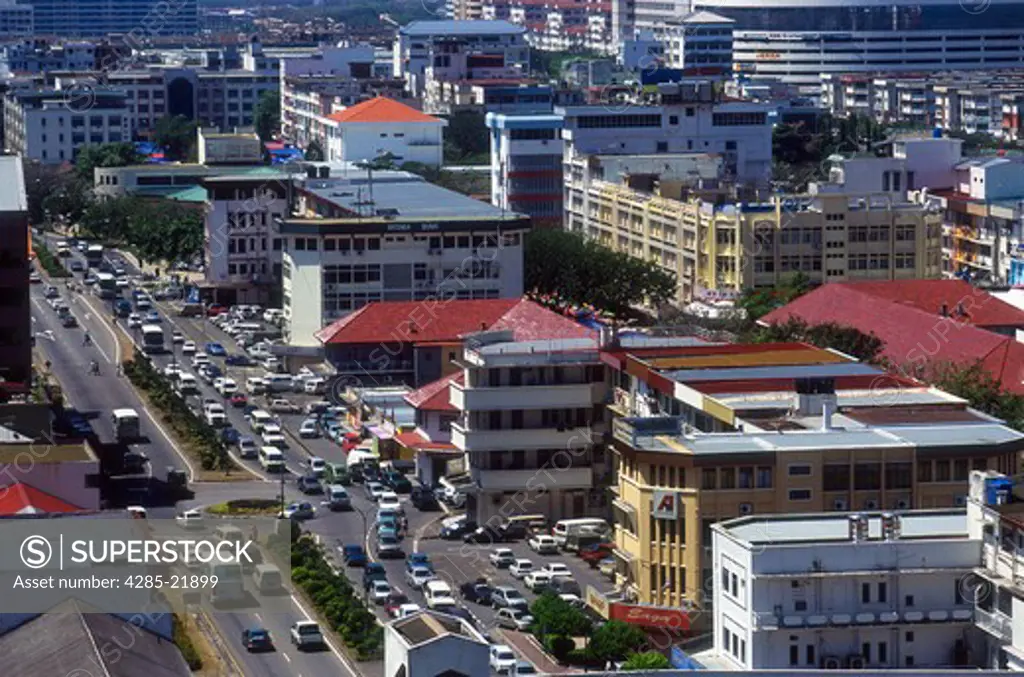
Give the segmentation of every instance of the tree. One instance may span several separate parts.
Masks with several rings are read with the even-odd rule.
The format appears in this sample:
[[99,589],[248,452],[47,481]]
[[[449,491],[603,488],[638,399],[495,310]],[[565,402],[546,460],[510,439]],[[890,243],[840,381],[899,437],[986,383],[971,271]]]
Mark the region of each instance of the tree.
[[772,324],[768,326],[754,326],[740,337],[741,342],[752,343],[804,342],[822,348],[831,348],[852,356],[862,361],[875,361],[884,349],[884,342],[874,334],[866,334],[853,327],[840,325],[836,323],[822,323],[809,326],[805,321],[794,317],[784,322]]
[[630,656],[622,666],[620,670],[627,671],[667,670],[671,668],[671,663],[665,655],[659,652],[650,652],[636,653]]
[[91,186],[94,182],[94,169],[98,167],[121,167],[141,163],[144,158],[135,148],[134,144],[125,142],[121,143],[112,143],[83,146],[79,151],[75,163],[75,170],[79,178]]
[[490,137],[485,123],[485,114],[473,111],[459,111],[450,117],[445,131],[444,150],[445,162],[456,164],[486,164],[489,160],[489,141]]
[[637,627],[620,621],[612,620],[600,626],[592,634],[587,650],[591,658],[600,661],[619,661],[636,652],[643,650],[647,644],[647,635]]
[[925,376],[930,383],[940,389],[967,400],[971,406],[985,413],[1004,420],[1008,426],[1018,430],[1024,430],[1024,397],[1005,390],[999,381],[979,362],[969,364],[957,363],[940,363],[932,366],[929,374],[916,376]]
[[533,231],[526,237],[524,249],[526,287],[536,295],[555,295],[564,302],[578,305],[589,304],[619,316],[629,315],[634,305],[645,303],[656,307],[676,297],[676,276],[651,262],[632,257],[625,253],[613,251],[593,241],[567,231],[546,229]]
[[52,202],[48,204],[46,199],[68,189],[74,184],[76,178],[73,172],[63,167],[26,160],[23,164],[23,172],[29,217],[30,222],[34,225],[40,225],[46,222],[47,211],[53,206]]
[[281,121],[280,95],[275,91],[263,91],[253,110],[253,122],[256,132],[262,141],[266,142],[274,138],[280,133]]
[[798,272],[775,287],[768,289],[747,289],[736,302],[736,306],[743,310],[749,320],[755,321],[772,311],[789,303],[810,290],[811,286],[810,278],[802,272]]
[[429,182],[450,190],[466,195],[473,195],[486,194],[490,192],[490,175],[471,172],[454,172],[431,165],[415,162],[406,162],[399,167],[400,171],[405,171],[419,175]]
[[305,158],[307,161],[318,162],[324,161],[325,155],[324,150],[320,142],[314,139],[309,144],[305,152]]
[[163,117],[158,120],[154,129],[154,141],[163,148],[167,159],[177,161],[184,161],[189,159],[192,150],[196,142],[196,123],[181,115]]
[[204,245],[204,227],[202,214],[198,211],[181,204],[165,201],[158,201],[132,196],[127,196],[99,201],[91,205],[82,216],[80,227],[83,232],[104,242],[128,246],[139,258],[149,262],[166,262],[191,261],[201,253]]
[[578,609],[551,592],[544,592],[531,606],[531,614],[535,620],[535,628],[541,638],[547,635],[557,635],[571,637],[586,635],[590,632],[592,624],[589,618]]

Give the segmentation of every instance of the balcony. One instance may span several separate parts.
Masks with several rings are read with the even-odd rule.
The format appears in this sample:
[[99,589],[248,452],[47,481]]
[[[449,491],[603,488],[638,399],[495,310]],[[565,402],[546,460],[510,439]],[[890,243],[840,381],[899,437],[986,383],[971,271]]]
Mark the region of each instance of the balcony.
[[601,442],[602,436],[600,430],[584,427],[570,427],[560,430],[553,428],[485,430],[468,430],[458,423],[453,423],[451,427],[453,444],[458,448],[467,451],[508,451],[528,449],[557,449],[578,448]]
[[558,385],[532,385],[497,387],[469,388],[453,382],[450,393],[451,403],[461,411],[484,411],[503,410],[588,408],[602,399],[605,387],[603,383],[593,383]]
[[1012,620],[999,613],[987,611],[977,607],[974,611],[975,619],[975,623],[978,627],[1001,640],[1009,642],[1013,642]]
[[962,623],[969,622],[983,611],[973,609],[960,608],[949,610],[945,609],[926,611],[894,611],[850,613],[807,613],[779,614],[768,612],[752,612],[752,623],[756,630],[773,630],[803,628],[815,628],[886,625],[901,624],[927,624]]
[[563,468],[552,467],[543,469],[505,470],[484,470],[477,468],[471,469],[471,476],[476,486],[482,491],[516,491],[528,486],[538,488],[542,487],[546,490],[558,489],[563,490],[590,489],[593,485],[592,469],[588,467],[575,467]]
[[662,416],[664,417],[640,418],[618,418],[613,421],[613,434],[615,438],[635,448],[641,446],[659,436],[679,436],[682,431],[682,419],[675,417]]

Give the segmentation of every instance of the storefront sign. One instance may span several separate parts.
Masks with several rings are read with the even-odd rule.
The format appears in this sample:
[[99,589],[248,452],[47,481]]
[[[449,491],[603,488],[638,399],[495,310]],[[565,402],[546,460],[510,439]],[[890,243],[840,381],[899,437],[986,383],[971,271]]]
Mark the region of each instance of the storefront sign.
[[654,518],[666,520],[674,520],[678,519],[678,496],[676,492],[660,491],[654,491],[652,501],[652,513]]
[[600,593],[597,589],[592,586],[588,586],[586,590],[586,602],[588,606],[605,619],[609,618],[609,603],[606,597]]
[[690,627],[688,612],[679,609],[659,607],[630,605],[613,602],[610,606],[610,619],[645,627],[661,628],[682,631],[688,631]]

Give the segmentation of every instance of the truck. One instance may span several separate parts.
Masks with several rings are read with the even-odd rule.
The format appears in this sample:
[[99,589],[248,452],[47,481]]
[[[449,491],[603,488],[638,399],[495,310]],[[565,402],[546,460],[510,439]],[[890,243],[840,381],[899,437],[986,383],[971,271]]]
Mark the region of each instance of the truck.
[[166,352],[165,340],[163,328],[158,325],[152,324],[147,324],[142,326],[141,330],[142,334],[142,349],[144,353],[151,354],[161,354]]
[[126,408],[113,410],[111,420],[115,435],[116,440],[121,443],[136,441],[141,437],[140,419],[138,414],[134,409]]

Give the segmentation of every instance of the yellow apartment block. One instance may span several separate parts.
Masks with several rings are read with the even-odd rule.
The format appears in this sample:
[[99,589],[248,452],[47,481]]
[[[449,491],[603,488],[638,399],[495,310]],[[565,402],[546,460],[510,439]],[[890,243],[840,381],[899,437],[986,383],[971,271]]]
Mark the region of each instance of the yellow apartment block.
[[916,203],[898,202],[886,195],[861,197],[829,192],[798,196],[780,196],[767,203],[717,203],[698,198],[680,199],[642,191],[612,182],[593,180],[588,183],[567,182],[566,227],[595,239],[608,247],[655,263],[676,274],[679,283],[677,301],[682,304],[709,294],[727,296],[751,287],[770,287],[800,270],[814,282],[938,278],[942,272],[942,214]]

